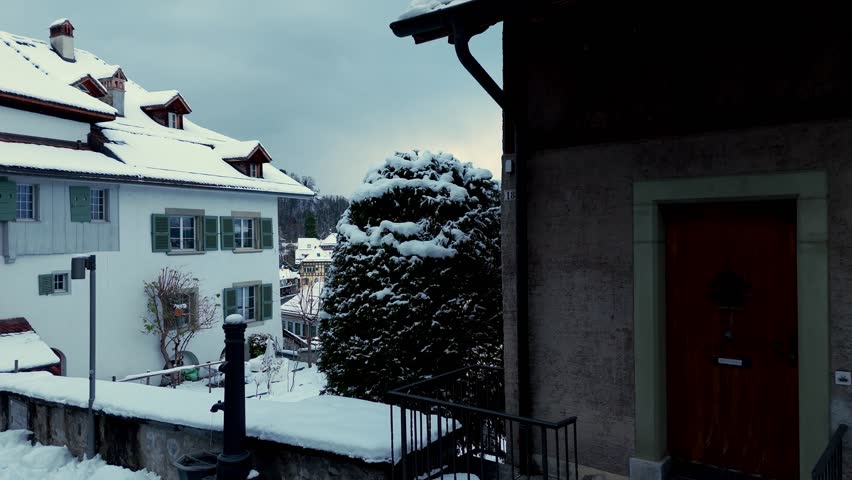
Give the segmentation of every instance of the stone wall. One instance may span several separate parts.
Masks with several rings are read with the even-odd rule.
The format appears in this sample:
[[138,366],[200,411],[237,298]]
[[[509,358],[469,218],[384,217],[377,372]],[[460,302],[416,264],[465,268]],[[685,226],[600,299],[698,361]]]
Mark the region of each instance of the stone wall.
[[[178,480],[178,473],[172,462],[187,453],[205,451],[220,452],[222,447],[222,433],[147,420],[120,417],[99,412],[96,415],[97,451],[106,462],[136,470],[145,468],[158,474],[165,480]],[[361,480],[381,480],[390,478],[390,464],[367,463],[357,459],[248,437],[246,446],[252,455],[255,469],[261,473],[262,478],[272,479]],[[26,424],[33,433],[33,440],[46,445],[66,446],[74,455],[84,456],[86,448],[87,410],[29,398],[14,394],[0,392],[0,431],[8,430],[16,422],[21,422],[20,410],[10,414],[11,404],[25,405]]]

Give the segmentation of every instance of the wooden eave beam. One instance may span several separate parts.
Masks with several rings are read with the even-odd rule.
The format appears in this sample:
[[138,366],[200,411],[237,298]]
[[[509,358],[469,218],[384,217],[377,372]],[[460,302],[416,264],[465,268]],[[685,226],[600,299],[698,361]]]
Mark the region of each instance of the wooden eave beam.
[[111,121],[115,119],[116,115],[90,111],[80,108],[32,98],[6,92],[0,92],[0,105],[47,115],[73,120],[93,123],[98,122]]

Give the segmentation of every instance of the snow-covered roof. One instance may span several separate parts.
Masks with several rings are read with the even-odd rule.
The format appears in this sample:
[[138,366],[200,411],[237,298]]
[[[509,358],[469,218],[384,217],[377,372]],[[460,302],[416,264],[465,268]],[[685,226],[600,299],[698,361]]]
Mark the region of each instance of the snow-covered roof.
[[305,286],[301,287],[300,292],[285,303],[281,305],[280,309],[282,313],[298,316],[304,315],[311,316],[316,316],[319,312],[321,300],[322,289],[324,285],[323,281],[319,281],[310,286]]
[[175,98],[181,95],[177,90],[166,90],[162,91],[151,91],[138,94],[140,99],[139,105],[143,107],[165,105]]
[[[323,395],[291,403],[287,403],[258,399],[246,399],[246,435],[255,438],[305,448],[329,452],[374,463],[391,462],[391,445],[388,439],[391,423],[388,405],[358,399],[328,395]],[[211,397],[206,392],[159,388],[138,384],[98,380],[94,409],[110,415],[149,420],[207,430],[223,431],[223,414],[210,414]],[[88,379],[84,378],[53,376],[44,372],[0,374],[0,391],[11,392],[56,403],[85,408],[88,403]],[[438,418],[434,415],[430,420],[431,429],[423,429],[421,444],[438,439]],[[395,435],[393,459],[400,459],[401,440]],[[393,408],[393,425],[400,425],[400,410]],[[444,431],[451,430],[456,424],[452,422],[439,422],[444,424]]]
[[0,372],[13,372],[15,368],[15,361],[18,360],[18,370],[27,370],[59,364],[60,360],[47,344],[35,333],[25,319],[17,319],[0,320]]
[[297,250],[309,250],[314,248],[320,243],[320,239],[309,237],[302,238],[297,238]]
[[253,154],[255,150],[262,147],[259,141],[255,140],[248,141],[230,142],[216,145],[216,152],[220,155],[222,159],[228,159],[247,158]]
[[56,27],[68,22],[70,23],[69,19],[65,18],[59,18],[52,22],[49,26],[49,28]]
[[294,272],[287,268],[281,268],[279,271],[279,276],[280,280],[288,280],[299,279],[300,276],[298,272]]
[[331,233],[321,241],[320,245],[323,246],[332,246],[337,244],[337,234],[335,233]]
[[399,16],[399,20],[403,20],[432,12],[438,10],[458,5],[469,1],[471,0],[412,0],[409,6],[409,9]]
[[86,72],[72,73],[64,72],[54,76],[49,73],[48,62],[43,61],[43,57],[54,57],[59,62],[77,67],[75,63],[65,62],[45,42],[0,32],[0,69],[3,73],[0,77],[0,93],[46,102],[53,105],[70,107],[106,115],[116,115],[116,109],[70,85],[70,83],[82,77]]
[[[85,173],[137,180],[232,190],[252,191],[297,196],[312,196],[313,192],[271,165],[263,169],[263,178],[249,177],[222,160],[222,150],[245,148],[245,143],[199,126],[187,119],[183,118],[183,129],[170,128],[157,123],[142,110],[143,106],[166,102],[178,95],[176,90],[149,92],[131,80],[125,83],[125,116],[97,123],[107,141],[104,146],[107,155],[97,153],[31,145],[0,144],[3,150],[11,153],[13,149],[23,156],[0,155],[0,170],[23,169],[55,175]],[[65,105],[103,114],[116,114],[114,108],[69,85],[88,74],[96,79],[114,76],[119,68],[84,50],[75,50],[75,62],[66,62],[45,42],[0,31],[0,96],[6,91],[59,105]]]
[[317,246],[309,250],[299,251],[296,252],[296,260],[298,263],[305,262],[318,262],[320,263],[332,261],[332,251]]

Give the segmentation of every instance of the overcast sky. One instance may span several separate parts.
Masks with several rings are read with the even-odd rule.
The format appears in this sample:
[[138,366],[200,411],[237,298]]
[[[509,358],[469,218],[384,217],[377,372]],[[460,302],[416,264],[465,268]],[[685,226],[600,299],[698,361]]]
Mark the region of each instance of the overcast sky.
[[[269,150],[277,167],[315,177],[322,193],[349,195],[361,181],[367,169],[397,150],[416,148],[450,152],[500,176],[500,110],[458,63],[451,45],[442,40],[415,46],[412,40],[396,38],[387,26],[407,8],[410,0],[306,0],[220,1],[200,0],[125,2],[76,2],[57,0],[4,4],[0,30],[47,40],[49,24],[58,17],[68,17],[75,26],[75,45],[122,67],[127,75],[148,90],[179,89],[194,110],[189,118],[198,124],[239,139],[260,139]],[[501,81],[501,29],[499,24],[473,40],[470,47],[489,72]]]

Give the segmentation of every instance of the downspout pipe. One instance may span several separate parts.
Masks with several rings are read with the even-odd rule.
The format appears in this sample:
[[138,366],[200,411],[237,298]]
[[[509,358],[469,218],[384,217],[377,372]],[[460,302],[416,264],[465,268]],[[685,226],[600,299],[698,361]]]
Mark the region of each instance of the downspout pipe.
[[519,416],[531,416],[531,390],[529,370],[530,364],[528,329],[528,246],[526,200],[527,202],[525,172],[527,155],[526,140],[525,115],[521,115],[522,110],[514,111],[508,104],[505,93],[470,52],[469,43],[472,36],[468,33],[462,20],[456,17],[452,23],[452,41],[460,63],[511,119],[514,127],[515,141],[515,159],[514,163],[515,181],[515,204],[516,220],[515,224],[516,294],[516,324],[518,372],[518,400]]
[[452,24],[453,36],[452,40],[454,45],[456,54],[461,64],[503,110],[507,109],[504,91],[498,85],[471,53],[469,47],[469,41],[472,36],[468,34],[462,21],[455,19]]

